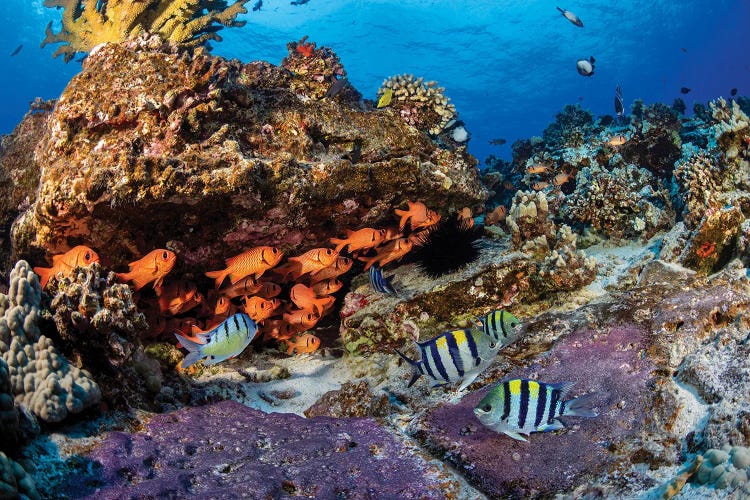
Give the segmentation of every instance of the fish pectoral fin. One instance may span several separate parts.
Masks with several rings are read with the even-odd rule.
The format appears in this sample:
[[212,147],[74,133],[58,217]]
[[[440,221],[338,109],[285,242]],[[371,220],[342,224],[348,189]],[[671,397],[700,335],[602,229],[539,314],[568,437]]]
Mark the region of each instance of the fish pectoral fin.
[[460,392],[467,388],[477,377],[479,374],[478,370],[477,372],[471,372],[465,373],[463,380],[461,384],[458,389],[458,392]]
[[502,431],[502,432],[512,438],[520,441],[527,442],[529,441],[520,434],[520,433],[506,429]]

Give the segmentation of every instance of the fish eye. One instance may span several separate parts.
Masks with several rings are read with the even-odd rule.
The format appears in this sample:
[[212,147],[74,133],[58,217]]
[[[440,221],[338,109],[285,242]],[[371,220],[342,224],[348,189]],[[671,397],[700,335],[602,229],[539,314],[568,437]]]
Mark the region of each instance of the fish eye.
[[84,256],[85,260],[90,260],[91,258],[91,253],[87,251]]
[[275,254],[276,254],[280,251],[277,248],[273,247],[272,249],[272,253]]
[[164,251],[162,254],[162,258],[163,260],[167,260],[168,259],[168,255],[167,251]]
[[490,404],[486,404],[480,409],[485,412],[489,412],[492,410],[492,406]]
[[492,349],[496,347],[496,343],[492,342],[491,342],[489,347]]
[[509,325],[513,328],[517,327],[518,325],[518,323],[517,322],[513,322]]

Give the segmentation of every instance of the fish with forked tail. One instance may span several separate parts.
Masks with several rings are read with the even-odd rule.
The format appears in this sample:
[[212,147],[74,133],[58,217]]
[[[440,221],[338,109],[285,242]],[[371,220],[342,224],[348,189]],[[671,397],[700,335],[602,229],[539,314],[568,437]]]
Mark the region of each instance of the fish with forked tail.
[[134,290],[138,291],[147,284],[153,281],[153,288],[161,288],[164,277],[171,271],[175,264],[176,260],[176,255],[172,251],[164,249],[157,249],[150,252],[140,259],[129,264],[129,271],[126,273],[117,273],[117,278],[123,282],[131,281],[133,285]]
[[556,418],[566,416],[596,417],[597,413],[593,412],[595,392],[571,399],[565,399],[574,383],[549,384],[533,380],[521,379],[512,379],[501,382],[486,394],[473,411],[482,424],[497,432],[506,434],[516,440],[527,441],[521,434],[528,435],[532,432],[544,432],[562,429],[565,425]]
[[67,275],[76,267],[86,267],[95,262],[99,262],[99,257],[95,251],[88,247],[83,245],[79,245],[63,254],[53,256],[53,263],[51,268],[35,267],[33,269],[36,274],[40,277],[40,284],[43,290],[45,288],[50,278],[60,273]]
[[242,313],[238,313],[231,316],[210,331],[196,334],[197,340],[202,340],[203,345],[177,333],[173,334],[179,342],[189,353],[182,362],[181,367],[186,368],[204,358],[208,358],[205,365],[212,365],[236,356],[243,352],[254,338],[258,330],[257,324],[247,315]]
[[556,7],[559,12],[567,19],[573,24],[579,27],[583,28],[583,23],[577,15],[565,9],[559,8],[561,7]]

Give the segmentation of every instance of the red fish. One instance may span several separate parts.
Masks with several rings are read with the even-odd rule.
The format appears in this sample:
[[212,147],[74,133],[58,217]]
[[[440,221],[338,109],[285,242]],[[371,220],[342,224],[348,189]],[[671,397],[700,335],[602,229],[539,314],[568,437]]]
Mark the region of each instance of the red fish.
[[341,252],[344,247],[348,246],[348,252],[351,253],[360,250],[373,248],[379,245],[383,240],[387,231],[383,229],[364,228],[356,231],[346,230],[347,236],[345,239],[331,238],[330,242],[336,245],[336,251]]
[[297,332],[297,328],[281,319],[266,320],[260,330],[264,334],[263,339],[267,341],[272,339],[283,340],[291,338]]
[[278,296],[281,292],[281,288],[278,284],[271,282],[260,282],[260,289],[255,292],[258,296],[268,299]]
[[296,354],[311,353],[317,350],[320,346],[320,339],[312,334],[303,334],[287,341],[288,345],[287,354]]
[[366,263],[364,270],[367,270],[376,262],[382,267],[391,262],[400,259],[412,249],[414,243],[408,238],[400,238],[389,242],[377,249],[377,253],[375,256],[366,258],[360,257],[360,260]]
[[252,296],[243,298],[243,304],[244,312],[252,319],[256,322],[260,322],[270,317],[278,306],[279,302],[275,300],[267,300],[258,296]]
[[316,272],[311,275],[311,284],[313,285],[324,280],[337,277],[349,271],[353,263],[351,258],[339,256],[333,264],[326,267],[321,270]]
[[338,291],[343,287],[343,283],[339,280],[335,278],[330,278],[323,281],[318,282],[311,286],[312,289],[316,296],[330,295]]
[[233,257],[226,259],[226,269],[214,271],[204,273],[207,277],[216,279],[216,288],[218,289],[226,277],[229,276],[231,283],[235,284],[243,278],[252,275],[257,279],[267,270],[277,265],[283,256],[283,254],[278,248],[267,246],[258,246]]
[[400,220],[399,227],[402,232],[405,227],[406,223],[409,220],[411,229],[414,230],[418,228],[427,227],[436,224],[440,219],[440,215],[426,207],[423,203],[407,201],[409,209],[403,210],[395,209],[396,215],[400,216]]
[[61,273],[66,276],[76,267],[86,267],[95,262],[99,262],[99,257],[93,250],[86,246],[79,245],[63,254],[52,256],[53,264],[51,268],[35,267],[33,269],[36,274],[40,276],[40,284],[43,290],[51,277]]
[[316,311],[320,316],[326,304],[333,302],[334,298],[332,297],[317,297],[313,289],[301,283],[298,283],[291,288],[290,297],[293,303],[300,309],[312,310]]
[[199,301],[193,300],[196,298],[197,290],[195,283],[184,280],[177,280],[161,287],[156,288],[156,293],[158,297],[158,301],[160,312],[164,313],[168,312],[172,315],[177,315],[188,310],[196,305]]
[[258,292],[262,286],[258,280],[252,276],[248,276],[243,278],[237,282],[221,289],[218,291],[223,295],[231,299],[237,297],[247,295],[252,295]]
[[117,278],[123,282],[132,281],[134,289],[137,291],[147,284],[153,281],[154,288],[161,287],[164,278],[173,268],[176,261],[176,255],[171,251],[164,249],[157,249],[150,252],[142,258],[129,264],[129,272],[125,273],[117,273]]
[[303,326],[307,329],[312,328],[320,318],[320,316],[309,310],[305,309],[293,309],[284,313],[283,316],[284,321],[294,326],[297,325]]
[[338,256],[338,252],[332,249],[324,248],[315,248],[299,256],[294,257],[290,257],[287,263],[278,269],[282,276],[282,281],[286,281],[290,277],[295,280],[304,275],[310,273],[314,273],[333,264],[336,260]]

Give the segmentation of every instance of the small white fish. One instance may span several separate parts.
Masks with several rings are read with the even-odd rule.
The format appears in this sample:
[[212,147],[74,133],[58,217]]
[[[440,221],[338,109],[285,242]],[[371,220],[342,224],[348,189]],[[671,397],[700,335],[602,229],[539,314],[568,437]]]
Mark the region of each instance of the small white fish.
[[181,345],[189,351],[181,365],[182,368],[187,368],[201,359],[208,358],[204,365],[212,365],[238,355],[247,347],[254,338],[258,330],[257,324],[247,315],[243,313],[236,313],[208,332],[196,334],[197,339],[206,342],[202,344],[175,333],[175,336]]
[[588,60],[585,59],[581,59],[576,62],[576,67],[579,74],[583,76],[592,76],[594,72],[594,66],[595,60],[592,55]]
[[563,9],[559,7],[556,7],[559,12],[567,19],[572,23],[577,26],[582,28],[584,26],[583,23],[578,16],[570,11]]

